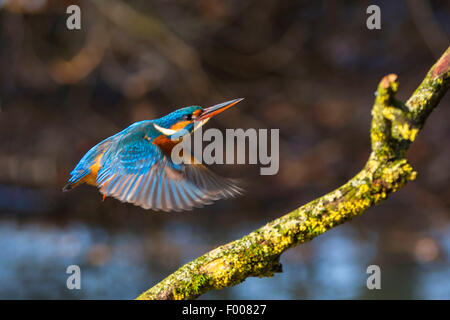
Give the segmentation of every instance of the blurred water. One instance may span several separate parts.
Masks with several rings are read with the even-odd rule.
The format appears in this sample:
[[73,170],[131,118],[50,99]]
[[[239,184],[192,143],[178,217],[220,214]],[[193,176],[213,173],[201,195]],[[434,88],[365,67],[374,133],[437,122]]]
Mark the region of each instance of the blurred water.
[[[0,224],[0,299],[40,298],[45,299],[132,299],[182,264],[194,258],[206,250],[207,246],[201,243],[202,237],[189,226],[176,223],[161,233],[173,239],[172,248],[161,249],[159,235],[152,236],[120,231],[111,231],[78,223],[62,226],[33,223],[22,224],[4,219]],[[271,278],[250,278],[238,286],[208,293],[202,299],[228,298],[237,299],[342,299],[391,297],[393,285],[383,280],[392,278],[397,271],[395,266],[382,266],[382,291],[369,291],[366,287],[366,269],[377,256],[377,240],[374,236],[364,241],[358,240],[351,227],[343,226],[324,234],[319,241],[314,241],[292,249],[282,256],[283,272]],[[412,266],[416,269],[412,297],[427,299],[450,299],[450,270],[448,266],[449,236],[443,238],[446,256],[444,261],[429,263],[423,266]],[[73,264],[81,267],[81,290],[70,290],[66,288],[66,267]]]

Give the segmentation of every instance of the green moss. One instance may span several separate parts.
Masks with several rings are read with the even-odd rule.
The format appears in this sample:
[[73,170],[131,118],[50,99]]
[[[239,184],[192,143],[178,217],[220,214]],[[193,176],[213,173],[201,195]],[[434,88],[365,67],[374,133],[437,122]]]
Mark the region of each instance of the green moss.
[[173,296],[174,300],[182,300],[188,298],[192,298],[196,297],[201,294],[203,288],[209,284],[210,278],[203,274],[193,274],[189,281],[181,281],[179,286],[173,289]]

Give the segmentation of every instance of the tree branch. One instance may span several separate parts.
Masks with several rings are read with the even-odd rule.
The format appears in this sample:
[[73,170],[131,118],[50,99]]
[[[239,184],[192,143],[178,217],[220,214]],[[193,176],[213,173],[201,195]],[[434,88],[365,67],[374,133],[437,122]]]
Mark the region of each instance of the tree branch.
[[193,299],[211,290],[232,286],[240,283],[250,276],[266,277],[282,271],[282,267],[279,261],[280,255],[290,248],[310,240],[334,227],[359,215],[369,208],[376,205],[410,181],[415,179],[416,173],[405,158],[405,153],[420,131],[429,115],[437,105],[450,86],[450,46],[428,73],[423,81],[405,104],[394,98],[398,88],[397,76],[393,74],[384,77],[378,87],[372,113],[373,118],[370,131],[373,151],[363,169],[354,177],[341,187],[271,222],[242,238],[221,246],[186,264],[152,288],[140,295],[137,299]]

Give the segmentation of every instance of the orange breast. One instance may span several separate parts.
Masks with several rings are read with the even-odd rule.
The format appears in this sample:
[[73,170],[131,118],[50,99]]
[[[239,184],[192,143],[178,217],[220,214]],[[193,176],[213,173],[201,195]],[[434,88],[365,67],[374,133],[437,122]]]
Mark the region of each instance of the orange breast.
[[178,143],[177,141],[173,141],[165,136],[166,135],[161,135],[154,139],[152,143],[158,146],[165,154],[170,156],[173,148]]

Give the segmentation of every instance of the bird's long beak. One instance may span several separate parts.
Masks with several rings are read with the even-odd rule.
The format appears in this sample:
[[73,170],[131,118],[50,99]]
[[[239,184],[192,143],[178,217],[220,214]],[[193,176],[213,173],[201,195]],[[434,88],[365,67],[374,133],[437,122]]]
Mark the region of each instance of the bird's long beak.
[[236,104],[245,99],[243,98],[238,98],[240,99],[236,99],[222,103],[213,106],[208,108],[204,109],[203,113],[199,116],[198,121],[203,121],[212,117],[213,116],[218,114],[222,112]]

